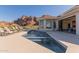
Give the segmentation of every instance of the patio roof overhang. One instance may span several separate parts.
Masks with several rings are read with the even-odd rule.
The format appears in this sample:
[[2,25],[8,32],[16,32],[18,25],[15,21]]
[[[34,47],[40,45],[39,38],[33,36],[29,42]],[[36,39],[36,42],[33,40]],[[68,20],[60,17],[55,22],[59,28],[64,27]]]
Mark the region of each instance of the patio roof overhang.
[[57,17],[58,20],[60,20],[70,17],[75,16],[79,11],[79,6],[75,6],[73,7],[62,14]]

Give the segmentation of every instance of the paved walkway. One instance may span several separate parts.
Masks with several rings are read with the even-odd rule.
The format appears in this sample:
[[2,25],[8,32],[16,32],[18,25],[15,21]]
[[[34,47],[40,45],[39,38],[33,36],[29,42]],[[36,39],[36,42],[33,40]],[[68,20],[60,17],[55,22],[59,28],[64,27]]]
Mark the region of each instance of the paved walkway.
[[11,52],[15,53],[19,52],[20,53],[27,53],[25,52],[30,53],[47,53],[52,52],[52,51],[46,48],[31,41],[25,38],[26,37],[22,36],[28,32],[18,32],[20,33],[11,34],[13,35],[3,36],[5,37],[0,36],[0,52],[10,52],[11,54]]
[[61,32],[55,31],[57,32],[53,31],[49,31],[49,33],[48,31],[49,35],[51,35],[54,39],[58,40],[63,43],[67,46],[67,51],[65,52],[70,53],[68,52],[73,53],[79,53],[79,36],[74,34],[67,33]]

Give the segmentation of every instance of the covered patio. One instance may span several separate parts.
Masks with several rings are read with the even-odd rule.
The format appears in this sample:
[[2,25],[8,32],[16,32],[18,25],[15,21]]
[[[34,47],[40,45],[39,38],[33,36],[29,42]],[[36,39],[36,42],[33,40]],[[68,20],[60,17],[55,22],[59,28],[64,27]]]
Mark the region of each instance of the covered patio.
[[58,25],[57,24],[58,27],[59,32],[60,31],[64,31],[72,33],[79,35],[79,6],[75,6],[65,12],[58,16],[58,23],[57,21]]
[[66,18],[59,21],[59,31],[62,31],[71,33],[76,34],[76,16],[73,16]]

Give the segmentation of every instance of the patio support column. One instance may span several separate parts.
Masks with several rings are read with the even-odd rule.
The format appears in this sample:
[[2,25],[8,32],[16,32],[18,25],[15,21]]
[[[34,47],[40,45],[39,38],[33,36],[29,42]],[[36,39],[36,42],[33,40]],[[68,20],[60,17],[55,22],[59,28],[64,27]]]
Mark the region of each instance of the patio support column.
[[58,30],[58,20],[54,21],[56,22],[56,29],[54,30]]
[[77,13],[76,16],[76,34],[79,35],[79,13]]
[[46,20],[44,20],[44,29],[46,29]]

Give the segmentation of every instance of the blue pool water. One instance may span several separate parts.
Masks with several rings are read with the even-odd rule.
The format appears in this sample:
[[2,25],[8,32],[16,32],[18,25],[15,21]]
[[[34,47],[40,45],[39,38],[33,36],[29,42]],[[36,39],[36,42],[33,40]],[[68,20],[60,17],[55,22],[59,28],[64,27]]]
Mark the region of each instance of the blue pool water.
[[29,38],[27,39],[34,41],[32,42],[36,42],[36,43],[41,45],[55,52],[60,53],[65,53],[66,52],[66,48],[59,43],[45,32],[36,30],[32,30],[28,31],[28,32],[26,36],[26,38]]

